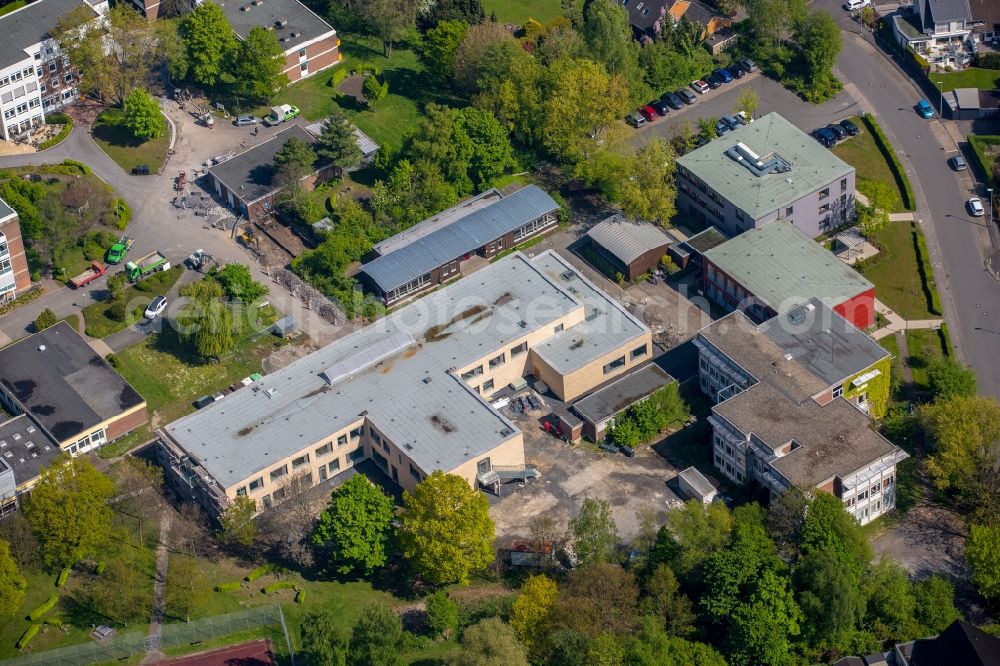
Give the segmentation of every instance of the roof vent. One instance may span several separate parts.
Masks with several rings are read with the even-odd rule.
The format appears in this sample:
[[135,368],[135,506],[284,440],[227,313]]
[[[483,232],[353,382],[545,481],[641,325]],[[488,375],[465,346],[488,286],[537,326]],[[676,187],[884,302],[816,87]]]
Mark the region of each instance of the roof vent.
[[806,310],[810,311],[810,312],[815,310],[815,304],[813,303],[807,303],[805,306]]
[[46,346],[43,344],[38,347],[38,351],[43,352],[46,350]]
[[266,394],[269,398],[273,398],[278,392],[276,388],[272,387],[265,389]]
[[426,377],[422,379],[422,382],[426,384],[432,383],[430,382],[432,381],[431,377]]
[[784,356],[785,360],[787,361],[791,361],[793,358],[792,354],[788,353],[787,352]]
[[240,11],[244,12],[248,12],[250,8],[250,6],[249,5],[245,5],[240,7]]
[[300,33],[296,32],[291,32],[289,36],[291,38],[296,38],[300,36]]
[[288,21],[286,18],[282,18],[275,22],[275,26],[278,28],[283,28],[287,27],[288,23]]

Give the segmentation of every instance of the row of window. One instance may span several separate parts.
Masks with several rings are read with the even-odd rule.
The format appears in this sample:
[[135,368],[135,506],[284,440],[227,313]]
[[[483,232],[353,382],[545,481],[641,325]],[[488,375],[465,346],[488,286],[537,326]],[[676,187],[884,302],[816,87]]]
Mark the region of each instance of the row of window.
[[4,113],[4,119],[10,119],[31,109],[38,108],[41,104],[40,98],[35,98],[19,104],[14,107],[8,108]]
[[514,233],[513,239],[515,243],[520,240],[537,232],[537,231],[554,223],[555,219],[554,215],[546,215],[531,222],[517,229]]
[[850,507],[864,502],[870,498],[875,500],[881,491],[885,490],[887,491],[891,488],[894,476],[890,475],[885,478],[875,482],[869,487],[854,494],[844,499],[845,506]]

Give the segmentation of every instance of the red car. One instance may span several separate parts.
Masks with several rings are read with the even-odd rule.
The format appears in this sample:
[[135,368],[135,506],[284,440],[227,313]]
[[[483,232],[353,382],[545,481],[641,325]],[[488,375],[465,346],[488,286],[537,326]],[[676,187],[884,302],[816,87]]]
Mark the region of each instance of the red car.
[[653,122],[658,116],[657,112],[650,106],[646,105],[648,106],[641,107],[639,111],[645,119],[649,122]]

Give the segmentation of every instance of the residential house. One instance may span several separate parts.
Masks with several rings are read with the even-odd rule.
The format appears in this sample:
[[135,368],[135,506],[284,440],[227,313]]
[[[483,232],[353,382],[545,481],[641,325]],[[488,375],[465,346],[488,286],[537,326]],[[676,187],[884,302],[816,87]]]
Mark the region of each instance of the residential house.
[[956,620],[937,636],[896,644],[892,651],[863,656],[847,656],[836,661],[833,666],[939,666],[943,664],[960,664],[964,666],[1000,666],[1000,639],[963,620]]
[[0,16],[0,110],[3,114],[2,139],[10,141],[34,127],[45,123],[45,114],[59,109],[76,101],[79,96],[78,75],[71,66],[68,57],[60,51],[58,43],[50,37],[60,19],[81,6],[87,7],[98,19],[107,9],[107,0],[39,0]]
[[1000,41],[1000,4],[994,0],[969,0],[970,8],[973,39],[979,43],[991,45],[995,48]]
[[973,30],[973,20],[969,0],[915,0],[913,4],[902,8],[892,15],[893,27],[898,43],[905,48],[911,48],[928,60],[931,66],[942,68],[946,66],[961,67],[971,63],[973,54],[967,43]]
[[702,268],[705,296],[726,309],[739,309],[756,322],[762,322],[795,305],[816,297],[859,329],[867,329],[875,324],[874,285],[856,271],[786,220],[777,220],[757,229],[753,229],[706,251],[703,256]]
[[288,497],[290,483],[310,485],[330,480],[367,458],[404,489],[410,489],[437,469],[463,477],[471,486],[493,488],[504,480],[533,478],[538,473],[525,465],[522,432],[489,402],[495,393],[529,375],[544,382],[560,400],[571,401],[646,362],[653,353],[651,333],[641,321],[583,277],[552,250],[529,258],[518,251],[379,320],[192,414],[165,426],[160,433],[159,454],[170,484],[184,497],[200,503],[215,517],[237,496],[250,496],[263,511]]
[[895,507],[896,465],[908,455],[879,434],[869,414],[881,418],[888,402],[890,355],[881,346],[818,299],[811,299],[758,326],[741,312],[733,312],[701,330],[693,342],[699,353],[699,379],[701,390],[715,403],[709,421],[713,430],[713,461],[718,470],[734,484],[755,483],[776,496],[795,486],[805,492],[826,491],[842,500],[846,510],[863,525]]
[[28,289],[31,284],[30,276],[20,228],[18,215],[7,203],[0,199],[0,303],[4,303],[14,299],[20,293]]
[[749,229],[759,228],[776,219],[785,218],[812,238],[847,223],[853,216],[855,193],[855,169],[778,114],[771,113],[751,123],[743,126],[677,159],[678,210],[707,225],[715,225],[728,236],[735,236]]

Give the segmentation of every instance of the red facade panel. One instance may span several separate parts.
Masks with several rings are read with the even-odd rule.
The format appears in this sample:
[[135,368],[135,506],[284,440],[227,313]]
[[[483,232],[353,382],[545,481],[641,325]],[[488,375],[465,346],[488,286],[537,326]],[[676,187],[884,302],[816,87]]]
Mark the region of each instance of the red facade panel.
[[874,288],[862,292],[849,300],[834,307],[833,310],[842,316],[858,328],[863,330],[867,329],[875,324]]

